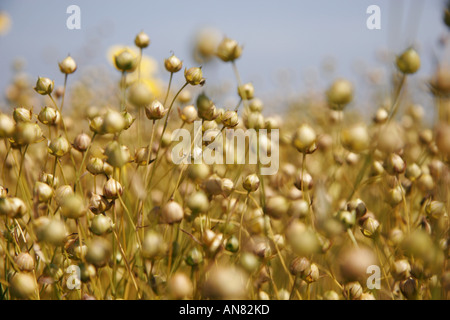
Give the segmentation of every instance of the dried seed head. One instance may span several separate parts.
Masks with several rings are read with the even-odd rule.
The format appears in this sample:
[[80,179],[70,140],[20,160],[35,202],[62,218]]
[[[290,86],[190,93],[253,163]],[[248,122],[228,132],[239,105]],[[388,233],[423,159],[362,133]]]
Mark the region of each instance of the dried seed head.
[[90,229],[95,235],[101,236],[111,232],[113,227],[113,224],[110,217],[100,214],[94,217],[91,222]]
[[37,283],[35,277],[30,274],[26,273],[14,273],[9,279],[9,288],[11,295],[17,299],[24,300],[32,300],[37,299],[38,295],[38,288]]
[[48,149],[49,154],[50,154],[56,157],[61,157],[68,153],[70,149],[70,145],[66,138],[62,136],[59,136],[59,137],[51,141],[51,142]]
[[175,73],[181,70],[183,65],[182,61],[177,57],[173,54],[170,57],[164,60],[164,65],[167,71],[171,73]]
[[389,190],[387,197],[387,202],[393,207],[397,206],[398,204],[402,202],[403,196],[403,192],[401,188],[400,187],[396,187],[394,188]]
[[394,154],[390,154],[385,164],[385,169],[388,173],[392,175],[396,175],[400,174],[404,172],[406,168],[406,164],[402,158],[398,155],[393,153]]
[[411,277],[401,282],[400,283],[400,289],[405,298],[409,300],[416,300],[418,297],[418,287],[417,280]]
[[18,145],[22,146],[23,145],[27,145],[39,142],[43,137],[42,131],[38,124],[25,122],[21,122],[16,125],[13,135],[14,142]]
[[422,171],[419,166],[415,163],[411,164],[406,167],[405,176],[407,178],[413,182],[418,179],[421,176],[422,172]]
[[177,99],[181,104],[189,103],[190,102],[192,98],[192,92],[186,89],[179,93]]
[[227,178],[223,178],[222,181],[222,189],[223,193],[221,194],[225,197],[227,197],[233,192],[234,188],[234,184],[233,181]]
[[37,182],[35,183],[34,190],[34,197],[40,202],[47,202],[52,198],[53,194],[53,189],[47,184],[43,182]]
[[130,152],[127,146],[121,145],[116,141],[113,141],[109,143],[105,149],[104,153],[107,158],[106,161],[111,165],[114,167],[119,168],[123,167],[126,164],[130,162],[131,158]]
[[154,231],[150,231],[145,234],[145,236],[142,245],[142,254],[144,258],[150,259],[154,259],[161,256],[165,253],[166,249],[164,241],[162,236],[158,233]]
[[309,273],[305,274],[303,277],[304,281],[308,282],[306,283],[311,283],[315,282],[319,279],[320,275],[319,269],[318,269],[317,265],[313,263],[310,267],[309,269]]
[[104,266],[110,261],[112,253],[111,247],[109,242],[102,238],[95,238],[88,246],[87,252],[85,258],[88,263],[92,264],[98,268],[100,268]]
[[103,117],[99,116],[97,116],[89,120],[89,127],[92,132],[99,134],[104,134],[102,127],[103,125]]
[[208,179],[203,181],[202,186],[205,191],[209,194],[213,196],[214,195],[219,195],[223,193],[222,179],[216,174],[211,175]]
[[222,124],[227,128],[233,128],[237,126],[239,122],[239,120],[237,112],[229,110],[228,110],[221,116]]
[[243,121],[246,128],[251,129],[260,130],[258,129],[263,129],[265,125],[264,116],[259,112],[245,112],[248,110],[244,110]]
[[397,280],[404,280],[410,277],[411,267],[407,259],[401,259],[403,260],[398,260],[394,262],[392,269],[392,273]]
[[103,173],[103,160],[99,158],[95,157],[91,157],[88,162],[86,166],[86,168],[91,174],[96,175]]
[[195,248],[191,249],[187,255],[185,260],[188,265],[194,267],[192,266],[196,266],[202,263],[203,259],[203,255],[201,251],[194,247]]
[[34,270],[35,266],[34,260],[32,256],[28,253],[26,252],[22,252],[15,257],[14,260],[15,263],[20,270],[21,271],[26,272],[30,272]]
[[74,192],[71,186],[69,185],[63,185],[56,189],[55,196],[55,200],[58,206],[60,206],[65,199],[65,198],[74,194]]
[[376,219],[369,217],[366,219],[365,219],[362,225],[361,230],[361,231],[365,237],[371,238],[378,234],[380,224]]
[[250,102],[249,107],[251,112],[262,112],[263,108],[263,103],[261,99],[255,98]]
[[135,119],[127,110],[125,110],[121,112],[122,117],[123,116],[125,123],[124,130],[126,130],[134,123]]
[[193,293],[193,285],[190,279],[184,273],[178,272],[169,279],[167,287],[168,287],[169,294],[172,298],[177,300],[182,299],[187,299],[191,297]]
[[246,191],[250,192],[254,192],[259,188],[260,182],[260,181],[257,175],[255,174],[250,174],[244,179],[243,183],[243,187]]
[[361,124],[356,124],[342,130],[341,135],[341,141],[344,147],[350,151],[356,153],[360,153],[364,151],[368,148],[370,143],[370,139],[369,134],[365,125]]
[[128,49],[122,49],[118,54],[114,56],[114,60],[116,68],[120,71],[125,72],[130,72],[134,71],[137,66],[137,58],[133,52],[132,52]]
[[254,87],[252,83],[247,83],[238,87],[238,93],[241,99],[244,100],[252,100],[254,96]]
[[193,67],[189,69],[185,69],[184,75],[185,77],[186,82],[193,86],[198,85],[203,85],[204,81],[203,75],[202,72],[201,67]]
[[426,204],[425,211],[429,217],[436,219],[440,217],[445,216],[447,213],[446,206],[443,202],[434,200]]
[[17,218],[21,217],[26,214],[27,211],[26,206],[22,199],[15,197],[8,198],[6,197],[4,198],[0,198],[0,215],[5,215],[11,218]]
[[317,138],[316,134],[314,130],[310,125],[306,124],[302,124],[296,131],[293,137],[292,141],[293,145],[299,152],[306,153],[315,143]]
[[194,122],[198,117],[198,114],[196,108],[192,105],[185,106],[185,107],[181,109],[178,109],[180,118],[185,122],[189,124]]
[[86,212],[83,200],[79,195],[70,195],[63,200],[61,204],[61,213],[64,217],[68,218],[77,219],[85,215]]
[[14,123],[10,117],[2,113],[0,113],[0,138],[7,138],[11,137],[14,131]]
[[169,224],[179,223],[184,217],[184,211],[182,207],[176,202],[174,200],[170,200],[169,202],[164,205],[161,209],[161,217],[163,222]]
[[154,100],[149,107],[148,106],[145,110],[147,118],[151,120],[156,120],[160,119],[164,117],[168,111],[168,109],[165,109],[161,102],[157,101],[159,100]]
[[143,166],[147,165],[147,161],[149,153],[149,151],[148,147],[142,147],[138,149],[137,149],[135,153],[134,160],[139,166]]
[[16,122],[16,123],[21,122],[31,122],[32,118],[32,111],[25,108],[15,108],[13,113],[13,117]]
[[71,56],[67,56],[66,58],[59,63],[59,67],[61,72],[67,75],[75,72],[77,68],[77,65],[75,61]]
[[237,59],[241,56],[242,52],[242,48],[237,42],[237,41],[225,37],[219,44],[216,51],[216,55],[224,62],[233,61]]
[[353,86],[348,80],[342,79],[337,79],[330,87],[326,93],[328,101],[332,109],[337,110],[341,110],[349,103],[353,100]]
[[42,95],[47,95],[51,94],[54,88],[54,81],[53,81],[48,78],[42,77],[38,77],[35,88],[34,89],[36,92]]
[[55,109],[50,107],[44,106],[46,107],[43,107],[38,115],[38,119],[42,124],[47,125],[52,125],[56,124],[60,117],[59,112]]
[[150,39],[148,35],[144,32],[142,31],[136,35],[135,40],[135,45],[140,48],[142,49],[148,47],[150,43]]
[[123,194],[123,190],[122,186],[119,182],[112,178],[108,178],[110,179],[105,183],[103,190],[103,192],[104,196],[108,199],[115,199],[122,195]]
[[85,152],[87,150],[91,143],[91,139],[88,135],[84,133],[79,133],[74,140],[73,145],[73,147],[77,150],[81,152]]
[[363,293],[363,291],[362,287],[359,282],[351,282],[344,285],[343,292],[344,297],[351,300],[356,300],[360,299]]
[[148,106],[151,102],[153,98],[153,94],[148,85],[142,82],[136,82],[129,88],[128,95],[128,101],[133,105],[136,107],[141,108]]
[[112,203],[109,203],[105,196],[93,193],[90,198],[90,201],[89,208],[94,214],[98,214],[103,213],[109,209],[112,205]]
[[191,209],[194,214],[202,213],[207,212],[207,211],[209,207],[209,200],[206,194],[202,191],[198,191],[190,196],[187,201],[187,205],[189,209]]
[[109,110],[105,115],[101,124],[101,127],[100,132],[105,133],[109,133],[116,134],[122,131],[125,127],[125,120],[122,114],[118,112],[113,110]]
[[416,72],[420,67],[421,64],[420,57],[416,51],[414,49],[410,48],[411,49],[408,49],[399,56],[396,59],[397,67],[402,73],[407,74],[412,74]]
[[301,257],[296,257],[291,263],[289,269],[292,275],[302,277],[310,273],[310,269],[311,265],[309,260],[307,258]]

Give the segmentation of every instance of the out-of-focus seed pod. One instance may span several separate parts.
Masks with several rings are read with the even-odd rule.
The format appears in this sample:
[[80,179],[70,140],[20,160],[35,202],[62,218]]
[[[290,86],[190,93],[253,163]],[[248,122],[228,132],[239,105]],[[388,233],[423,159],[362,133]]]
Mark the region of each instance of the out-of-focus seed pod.
[[221,299],[225,300],[236,299],[244,299],[248,297],[248,288],[247,284],[248,278],[246,274],[242,270],[232,266],[225,266],[215,266],[211,268],[202,289],[204,296],[211,299]]
[[432,218],[436,219],[447,214],[446,205],[442,202],[434,200],[433,200],[426,205],[425,210],[426,214]]
[[11,295],[17,299],[24,300],[32,300],[37,299],[38,295],[38,288],[36,280],[32,274],[26,273],[16,273],[11,275],[9,279],[9,288]]
[[160,119],[164,117],[168,111],[168,109],[165,109],[161,102],[157,101],[159,100],[154,100],[149,107],[148,106],[145,110],[147,118],[151,120],[156,120]]
[[147,48],[150,44],[150,39],[148,35],[144,32],[142,31],[136,35],[135,40],[135,45],[140,48],[142,49]]
[[415,279],[411,277],[401,282],[400,283],[400,289],[405,298],[409,300],[414,300],[418,299],[419,294],[417,280],[415,280]]
[[149,150],[148,147],[143,147],[136,150],[134,158],[134,162],[136,162],[136,164],[140,166],[144,166],[147,165],[148,154]]
[[222,194],[222,180],[218,175],[214,174],[207,179],[208,180],[203,181],[202,186],[205,191],[210,195],[218,195]]
[[385,164],[385,169],[388,173],[392,175],[396,175],[400,174],[404,172],[406,168],[406,164],[402,158],[398,155],[394,153],[389,155]]
[[62,60],[59,64],[60,71],[66,75],[71,74],[75,72],[77,68],[77,65],[75,61],[71,56],[67,56],[66,58]]
[[235,40],[225,37],[219,44],[216,51],[216,55],[223,61],[226,62],[233,61],[237,59],[241,56],[242,52],[242,47]]
[[34,89],[36,92],[42,95],[47,95],[51,94],[54,88],[54,81],[53,81],[48,78],[42,77],[38,77],[35,88]]
[[367,268],[372,265],[377,265],[377,260],[375,255],[370,249],[366,248],[350,248],[352,249],[347,249],[340,254],[338,261],[341,273],[344,278],[348,281],[354,281],[366,279],[367,275]]
[[71,186],[69,185],[63,185],[58,188],[55,193],[55,199],[58,206],[61,206],[62,203],[65,199],[66,198],[74,194],[74,192]]
[[225,247],[226,250],[235,253],[233,252],[237,252],[239,249],[239,239],[235,236],[231,236],[227,241]]
[[337,79],[330,87],[326,93],[327,99],[330,105],[333,110],[341,110],[349,103],[353,100],[353,86],[348,80],[342,79]]
[[184,273],[178,272],[172,276],[169,280],[167,285],[169,294],[172,298],[177,300],[182,299],[187,299],[191,297],[193,293],[193,285],[190,279]]
[[180,118],[186,123],[189,124],[193,123],[198,117],[198,114],[196,108],[192,105],[188,105],[181,109],[178,109]]
[[376,140],[378,143],[377,148],[383,152],[388,153],[392,153],[396,152],[400,150],[404,147],[404,133],[402,129],[396,124],[391,122],[391,123],[385,125],[383,130],[380,131]]
[[258,257],[254,254],[250,252],[243,252],[241,256],[240,257],[239,263],[242,268],[250,274],[254,273],[259,269],[260,265],[260,261]]
[[79,133],[74,140],[73,145],[73,147],[77,150],[81,152],[85,152],[88,148],[91,143],[91,139],[88,135],[84,133]]
[[370,217],[367,220],[366,218],[361,228],[361,233],[362,231],[363,235],[369,238],[371,238],[377,235],[379,231],[380,224],[377,220]]
[[265,124],[264,116],[259,112],[244,112],[247,110],[244,110],[243,121],[246,128],[251,129],[259,130],[264,128]]
[[182,207],[176,202],[174,200],[170,200],[169,202],[164,205],[161,209],[161,218],[164,223],[170,224],[179,223],[184,217],[184,211]]
[[122,186],[119,182],[112,178],[110,178],[105,184],[103,190],[103,195],[108,199],[116,199],[123,194],[123,190]]
[[125,146],[120,144],[116,141],[113,141],[109,143],[105,149],[104,153],[107,158],[106,161],[114,167],[119,168],[123,167],[126,164],[130,162],[131,158],[130,152],[128,148],[128,147]]
[[326,291],[323,295],[323,300],[340,300],[339,294],[337,293],[333,290],[328,290],[330,291]]
[[194,247],[194,248],[190,250],[185,259],[186,262],[189,266],[194,267],[202,263],[203,259],[203,255],[201,251]]
[[244,100],[250,100],[254,98],[254,87],[252,83],[245,83],[247,84],[242,84],[242,85],[238,87],[238,93],[241,99]]
[[26,214],[27,210],[26,206],[22,199],[15,197],[7,198],[9,197],[3,197],[5,198],[0,198],[0,215],[5,215],[11,218],[21,217]]
[[292,141],[293,145],[298,151],[303,153],[307,152],[310,147],[315,143],[317,138],[316,134],[314,130],[310,125],[306,124],[302,124],[296,131],[294,134]]
[[67,233],[65,225],[61,220],[53,219],[48,222],[49,223],[44,223],[42,226],[41,233],[40,233],[43,241],[54,245],[57,246],[62,244],[67,235]]
[[355,199],[357,200],[353,200],[348,203],[347,204],[347,210],[350,211],[355,211],[357,219],[358,218],[359,218],[366,214],[367,210],[367,208],[364,202],[360,199]]
[[124,49],[114,56],[114,60],[116,68],[120,71],[125,72],[130,72],[134,71],[137,66],[138,63],[137,58],[134,53],[127,49]]
[[246,191],[250,192],[254,192],[259,188],[260,182],[260,181],[257,175],[255,174],[250,174],[244,179],[243,183],[243,187]]
[[113,225],[111,219],[107,216],[100,214],[94,217],[91,222],[90,229],[93,233],[99,236],[101,236],[111,232],[113,227]]
[[397,228],[394,228],[390,230],[389,235],[389,241],[395,246],[401,244],[404,238],[404,234],[403,231]]
[[209,176],[210,172],[210,168],[207,164],[203,163],[199,164],[192,164],[188,167],[187,171],[189,178],[193,180],[194,181],[199,182],[205,179]]
[[370,142],[370,138],[366,126],[361,124],[356,124],[342,130],[341,135],[341,141],[344,147],[350,151],[356,153],[360,153],[366,150],[369,146]]
[[411,267],[407,259],[402,259],[400,260],[395,261],[392,267],[392,273],[396,280],[402,280],[406,279],[410,277]]
[[34,190],[34,195],[38,200],[40,202],[46,202],[50,200],[53,195],[53,189],[47,184],[39,181],[35,183]]
[[65,137],[61,136],[59,136],[59,137],[51,141],[50,146],[49,144],[48,150],[49,154],[50,154],[56,157],[61,157],[68,153],[70,149],[70,144]]
[[103,213],[108,210],[109,210],[112,205],[113,204],[108,202],[105,196],[93,193],[90,198],[90,201],[89,208],[94,214],[98,214]]
[[138,108],[142,108],[148,106],[151,102],[153,98],[153,94],[148,85],[142,82],[137,82],[130,86],[128,93],[128,101],[133,105]]
[[170,57],[164,60],[164,65],[167,71],[171,73],[175,73],[181,70],[183,65],[182,61],[177,57],[173,54]]
[[201,67],[193,67],[189,69],[185,69],[184,75],[185,77],[186,82],[193,86],[201,84],[205,81],[204,80],[202,72]]
[[419,166],[415,163],[411,164],[406,167],[405,176],[407,178],[413,182],[420,178],[422,171]]
[[25,108],[19,107],[21,108],[15,108],[13,113],[13,117],[16,122],[16,123],[21,122],[31,122],[32,118],[32,111]]
[[227,178],[223,178],[222,181],[222,189],[223,193],[221,194],[225,197],[227,197],[233,192],[234,188],[234,184],[233,181]]
[[305,281],[308,283],[312,283],[317,281],[319,279],[320,275],[319,270],[316,264],[312,263],[310,267],[309,273],[304,276],[303,279]]
[[261,99],[256,98],[252,100],[249,105],[249,108],[251,112],[261,113],[263,109],[263,103]]
[[18,145],[22,146],[23,145],[27,145],[35,143],[39,141],[43,138],[42,130],[40,128],[38,124],[25,122],[21,122],[16,125],[13,135],[14,142]]
[[99,116],[95,116],[97,117],[92,118],[89,123],[89,127],[92,132],[99,134],[103,134],[106,132],[103,132],[103,117]]
[[289,203],[285,197],[278,195],[277,196],[271,197],[267,200],[266,205],[264,209],[264,212],[271,217],[275,219],[279,219],[283,217],[287,214],[289,207]]
[[374,115],[373,121],[378,124],[382,124],[386,122],[389,116],[389,115],[388,111],[384,108],[379,108],[376,112],[375,117]]
[[8,193],[8,189],[0,185],[0,198],[2,198],[6,197]]
[[154,259],[163,255],[165,254],[166,248],[163,238],[160,234],[155,231],[148,231],[145,235],[142,245],[142,254],[144,258],[150,259]]
[[433,190],[435,186],[435,183],[433,178],[430,174],[424,173],[423,173],[417,181],[417,183],[420,189],[425,192],[428,192]]
[[80,244],[80,240],[78,237],[74,238],[69,237],[66,241],[64,246],[68,256],[68,258],[75,260],[83,260],[86,255],[88,247],[82,242]]
[[401,203],[403,199],[403,191],[401,187],[396,187],[394,188],[389,190],[388,193],[387,198],[387,202],[393,207],[394,207]]
[[302,199],[292,201],[289,206],[289,208],[287,212],[289,216],[290,216],[301,219],[307,217],[309,213],[310,207],[307,201]]
[[450,156],[450,125],[446,124],[442,124],[437,128],[436,139],[436,144],[440,152],[448,158],[449,160]]
[[87,283],[88,282],[96,276],[97,274],[96,267],[95,269],[94,265],[86,263],[81,263],[77,266],[80,268],[80,279],[83,283]]
[[191,209],[194,214],[203,213],[207,211],[209,207],[209,200],[206,194],[202,191],[198,191],[190,196],[187,201],[187,205],[189,209]]
[[103,160],[99,158],[95,157],[91,157],[88,162],[86,166],[86,168],[91,174],[96,175],[103,173]]
[[124,129],[125,125],[125,120],[122,114],[116,111],[110,110],[104,115],[101,125],[101,132],[106,133],[116,134],[120,132]]
[[32,256],[28,253],[26,252],[22,252],[15,257],[14,260],[15,263],[20,270],[21,271],[26,272],[30,272],[34,270],[35,266],[34,260]]
[[0,138],[7,138],[11,137],[14,131],[14,123],[10,117],[2,113],[0,113]]
[[226,128],[233,128],[237,126],[239,122],[239,119],[237,113],[234,111],[227,110],[221,117],[222,123]]
[[134,123],[135,119],[127,110],[125,110],[121,112],[121,114],[124,119],[125,123],[124,130],[128,130],[131,126]]
[[414,49],[410,48],[405,51],[399,56],[396,59],[397,68],[403,73],[406,74],[412,74],[416,72],[420,67],[421,63],[420,57],[416,51]]
[[338,213],[339,222],[340,220],[346,229],[352,228],[355,225],[356,221],[356,213],[354,212],[350,212],[345,210],[343,210]]
[[85,258],[88,263],[92,264],[98,268],[100,268],[104,266],[110,261],[112,253],[111,247],[109,242],[102,238],[96,238],[88,245],[88,249]]
[[360,299],[363,293],[363,291],[362,287],[359,282],[352,282],[345,284],[343,290],[343,294],[346,299],[352,300],[356,300]]
[[72,195],[67,197],[62,201],[61,206],[61,213],[64,217],[73,219],[77,219],[85,215],[86,212],[83,200],[79,195]]

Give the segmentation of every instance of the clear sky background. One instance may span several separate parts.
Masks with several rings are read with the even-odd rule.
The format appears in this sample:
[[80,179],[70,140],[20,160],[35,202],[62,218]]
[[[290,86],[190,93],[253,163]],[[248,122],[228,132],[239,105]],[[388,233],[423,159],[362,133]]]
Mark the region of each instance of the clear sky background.
[[[183,60],[186,66],[194,66],[190,44],[197,31],[204,27],[212,27],[244,44],[244,53],[238,64],[244,81],[253,81],[259,90],[269,92],[284,87],[277,75],[282,71],[289,70],[292,88],[301,91],[312,70],[319,70],[324,58],[332,56],[337,63],[336,76],[346,76],[356,80],[355,64],[363,62],[374,67],[383,65],[376,58],[379,51],[386,48],[397,53],[413,43],[417,44],[423,59],[423,66],[417,77],[426,76],[432,72],[435,56],[440,54],[438,40],[447,30],[442,21],[444,0],[316,0],[312,1],[294,0],[265,1],[243,0],[214,1],[210,0],[171,1],[65,0],[0,0],[0,9],[8,12],[12,20],[12,29],[7,35],[0,37],[0,88],[2,92],[12,76],[12,63],[17,56],[26,60],[26,71],[32,76],[47,76],[63,82],[56,63],[69,53],[78,61],[80,70],[90,65],[104,64],[113,70],[106,60],[106,49],[115,44],[133,45],[134,36],[142,29],[151,36],[151,46],[145,51],[160,63],[160,72],[163,76],[163,60],[173,51]],[[381,30],[368,30],[366,26],[367,15],[366,10],[371,3],[381,7]],[[81,30],[70,30],[66,29],[67,7],[76,3],[81,9]],[[233,79],[230,65],[217,63],[214,67],[214,77]],[[203,71],[208,79],[208,70]]]

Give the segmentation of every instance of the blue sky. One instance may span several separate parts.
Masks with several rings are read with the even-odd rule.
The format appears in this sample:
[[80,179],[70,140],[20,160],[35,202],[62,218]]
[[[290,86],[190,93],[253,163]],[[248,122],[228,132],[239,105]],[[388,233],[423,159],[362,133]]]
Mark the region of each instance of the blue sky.
[[[318,0],[312,1],[286,0],[274,1],[232,0],[224,1],[192,0],[188,1],[86,0],[77,1],[55,0],[1,0],[0,9],[8,12],[12,19],[12,29],[6,36],[0,37],[0,88],[2,92],[12,76],[11,65],[17,56],[26,59],[26,71],[33,76],[49,76],[60,82],[62,77],[56,64],[69,53],[78,61],[80,69],[91,65],[106,64],[106,48],[116,44],[132,45],[135,34],[142,30],[150,35],[152,43],[146,51],[161,63],[173,51],[189,66],[194,65],[191,55],[190,44],[196,32],[203,27],[213,27],[244,45],[244,53],[238,64],[244,81],[253,81],[259,89],[269,91],[280,86],[276,76],[279,71],[290,70],[293,88],[300,91],[311,70],[319,69],[324,58],[332,56],[337,62],[336,76],[355,78],[354,69],[355,62],[363,62],[375,66],[382,66],[376,59],[376,52],[384,48],[399,52],[414,42],[418,45],[423,58],[423,66],[418,76],[430,74],[433,66],[433,56],[440,51],[436,41],[447,31],[442,22],[443,1],[405,0],[390,1],[386,0]],[[67,30],[66,25],[66,7],[76,3],[81,9],[81,30]],[[366,29],[367,7],[373,3],[381,7],[381,30],[370,30]],[[225,64],[215,64],[214,77],[232,79],[231,68]]]

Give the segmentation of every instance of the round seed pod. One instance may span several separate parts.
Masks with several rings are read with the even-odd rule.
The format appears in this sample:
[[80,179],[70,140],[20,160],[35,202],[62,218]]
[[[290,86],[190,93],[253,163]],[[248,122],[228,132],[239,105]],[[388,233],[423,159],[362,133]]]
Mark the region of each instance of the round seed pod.
[[75,61],[71,56],[67,56],[66,58],[62,60],[59,64],[60,71],[66,75],[71,74],[75,72],[77,68],[77,65]]
[[174,200],[170,200],[169,202],[164,205],[161,209],[161,218],[164,223],[170,224],[179,223],[184,217],[184,211],[182,207],[176,202]]
[[64,222],[60,221],[61,220],[52,219],[48,223],[41,225],[42,229],[39,230],[43,241],[52,244],[56,246],[61,245],[65,239],[67,235],[66,227],[65,226]]
[[248,295],[247,276],[241,270],[231,266],[221,266],[217,267],[213,267],[210,271],[208,276],[203,286],[203,292],[204,296],[213,299],[221,299],[225,300],[236,299],[245,299]]
[[235,40],[225,37],[219,44],[216,51],[216,55],[224,62],[233,61],[237,59],[241,56],[242,52],[242,48]]
[[10,117],[2,113],[0,113],[0,138],[7,138],[11,137],[14,131],[14,123]]
[[402,73],[407,74],[412,74],[416,72],[420,67],[421,64],[420,57],[416,51],[414,49],[410,48],[411,49],[408,49],[399,56],[397,57],[396,61],[397,67]]
[[138,108],[142,108],[148,106],[151,102],[153,98],[153,94],[148,85],[142,82],[135,82],[128,90],[128,101],[133,105]]
[[30,272],[34,270],[35,266],[34,260],[32,256],[28,253],[26,252],[22,252],[14,258],[14,261],[17,266],[20,270],[21,271],[26,272]]
[[365,219],[362,225],[361,230],[362,234],[367,237],[370,238],[371,238],[377,235],[379,231],[380,223],[375,219],[370,217],[366,219]]
[[161,256],[165,253],[166,249],[164,241],[161,235],[158,233],[154,231],[150,231],[145,234],[145,236],[142,245],[142,254],[144,258],[150,259],[154,259]]
[[250,192],[254,192],[259,188],[260,182],[260,181],[257,175],[255,174],[250,174],[244,179],[243,183],[243,187],[246,191]]
[[418,293],[419,295],[417,279],[416,281],[415,279],[411,277],[401,282],[400,283],[399,288],[400,286],[400,290],[407,300],[414,300],[418,299]]
[[242,85],[238,87],[238,93],[241,99],[244,100],[252,100],[254,96],[254,87],[252,83],[245,83],[247,84],[242,84]]
[[363,291],[362,287],[359,282],[352,282],[345,284],[343,290],[343,294],[346,299],[355,300],[359,300],[361,297],[363,293]]
[[47,202],[52,198],[53,194],[53,189],[47,184],[39,181],[35,183],[34,190],[34,197],[40,202]]
[[73,219],[77,219],[85,215],[87,213],[86,212],[83,200],[79,195],[70,195],[63,200],[61,204],[61,213],[64,217]]
[[168,111],[168,109],[165,109],[161,102],[157,101],[159,100],[154,100],[150,105],[150,106],[145,109],[146,115],[148,119],[152,120],[156,120],[160,119],[164,117]]
[[122,186],[119,182],[112,178],[110,178],[105,184],[103,189],[103,193],[106,198],[109,199],[116,199],[121,195],[123,194],[123,190]]
[[38,119],[42,124],[47,125],[54,125],[60,117],[60,116],[57,110],[53,108],[45,106],[41,110],[38,115]]
[[293,260],[292,261],[289,268],[291,274],[295,276],[303,277],[308,274],[309,274],[311,270],[310,269],[311,265],[309,260],[306,258],[302,257],[298,257]]
[[392,269],[392,273],[395,279],[398,280],[404,280],[410,277],[411,267],[407,259],[402,259],[394,262]]
[[90,201],[89,208],[92,213],[97,214],[103,213],[111,208],[112,204],[113,203],[109,203],[105,196],[93,193],[90,198]]
[[61,157],[68,153],[70,149],[70,145],[66,138],[62,136],[61,136],[57,138],[51,141],[51,142],[48,149],[49,154],[50,154],[56,157]]
[[200,85],[204,82],[204,81],[202,72],[201,67],[193,67],[189,69],[185,69],[184,75],[185,77],[186,82],[193,86],[201,84]]
[[103,173],[103,166],[104,164],[102,159],[95,157],[91,157],[88,162],[86,166],[86,168],[91,174],[96,175]]
[[382,124],[386,122],[389,116],[389,115],[388,111],[384,108],[379,108],[376,112],[375,117],[374,115],[373,121],[377,124]]
[[202,213],[207,212],[207,211],[209,207],[209,200],[206,194],[202,191],[198,191],[190,196],[187,201],[187,204],[188,208],[192,210],[193,214]]
[[225,247],[226,250],[234,253],[238,251],[239,249],[239,239],[235,236],[231,236],[227,241]]
[[88,245],[88,249],[85,258],[88,263],[92,264],[98,268],[100,268],[104,266],[110,261],[112,253],[111,248],[109,242],[102,238],[96,238]]
[[11,218],[13,218],[20,217],[26,214],[27,210],[25,203],[20,198],[14,197],[9,198],[5,197],[6,198],[0,198],[0,215],[5,215]]
[[120,71],[125,72],[131,72],[135,70],[137,66],[138,60],[137,62],[137,57],[131,51],[127,49],[122,49],[118,54],[114,56],[114,60],[116,68]]
[[279,219],[286,215],[288,211],[289,207],[289,203],[285,197],[281,196],[275,196],[269,198],[264,209],[265,213],[271,217],[275,219]]
[[366,126],[361,124],[356,124],[342,130],[341,135],[341,141],[343,146],[350,151],[356,153],[360,153],[366,150],[369,146],[370,142],[370,138]]
[[13,137],[14,143],[20,146],[27,145],[39,142],[43,137],[42,131],[38,124],[34,123],[24,122],[20,122],[16,124],[15,129],[13,133]]
[[9,277],[9,288],[11,295],[17,299],[24,300],[32,300],[37,299],[38,289],[37,283],[35,278],[31,274],[25,273],[15,273]]
[[105,133],[116,134],[124,130],[125,126],[125,120],[122,114],[118,112],[113,110],[110,110],[104,115],[103,120],[101,123],[101,127],[100,132]]
[[47,95],[51,94],[54,88],[54,81],[53,81],[48,78],[42,77],[38,77],[35,88],[34,89],[36,92],[42,95]]
[[183,109],[178,109],[180,118],[186,123],[190,124],[194,122],[198,117],[198,114],[196,109],[193,105],[189,105],[182,108]]
[[172,298],[177,300],[182,299],[187,299],[191,297],[193,293],[193,286],[191,280],[184,273],[178,272],[169,279],[168,284],[168,290],[169,294]]
[[317,137],[315,132],[313,128],[307,124],[302,124],[296,131],[293,137],[293,138],[292,142],[294,147],[300,152],[305,153],[315,144]]
[[142,49],[148,47],[150,43],[150,39],[148,35],[144,32],[142,31],[136,35],[135,40],[135,45],[140,48]]
[[330,291],[326,291],[323,295],[323,300],[340,300],[339,294],[337,293],[333,290],[328,290]]
[[94,217],[91,222],[90,230],[95,234],[99,236],[101,236],[111,232],[113,227],[113,223],[109,217],[101,214],[99,214]]
[[87,283],[97,275],[97,272],[95,266],[91,264],[85,263],[81,263],[78,265],[80,269],[80,279],[83,283]]
[[342,79],[337,79],[330,87],[326,93],[327,99],[332,109],[337,110],[341,110],[349,103],[353,100],[353,86],[348,80]]
[[171,73],[175,73],[181,70],[183,65],[182,61],[177,57],[173,54],[168,58],[166,60],[165,58],[164,65],[167,71]]
[[130,152],[128,148],[128,147],[125,146],[120,144],[116,141],[113,141],[109,143],[105,149],[104,153],[107,158],[106,161],[112,166],[117,168],[121,168],[122,167],[126,164],[130,162],[131,158]]
[[372,251],[367,248],[351,248],[343,251],[339,256],[338,261],[341,273],[345,280],[350,281],[357,281],[361,279],[365,279],[367,276],[367,268],[372,265],[377,265],[377,261],[376,257]]
[[237,112],[229,110],[225,112],[221,117],[222,124],[227,128],[233,128],[237,126],[239,122],[239,120]]
[[56,189],[55,195],[55,199],[58,206],[61,206],[62,202],[68,197],[74,194],[74,192],[71,186],[69,185],[63,185]]
[[203,255],[201,251],[194,247],[194,248],[190,250],[185,259],[186,264],[187,264],[192,267],[194,267],[202,263],[203,261]]

